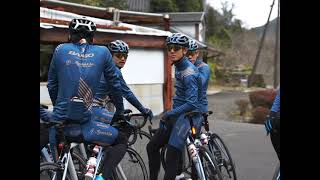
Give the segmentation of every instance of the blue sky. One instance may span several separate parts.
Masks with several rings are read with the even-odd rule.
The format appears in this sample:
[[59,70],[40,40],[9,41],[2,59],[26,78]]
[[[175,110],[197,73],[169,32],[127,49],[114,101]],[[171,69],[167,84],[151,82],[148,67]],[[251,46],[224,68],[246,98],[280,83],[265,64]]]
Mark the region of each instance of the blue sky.
[[[221,12],[220,10],[222,6],[221,7],[221,2],[228,2],[230,8],[232,3],[234,4],[234,8],[233,13],[234,13],[236,18],[242,20],[243,23],[246,28],[250,28],[264,25],[267,21],[268,16],[270,11],[273,0],[207,0],[207,4],[209,4],[213,7]],[[273,7],[272,12],[270,19],[271,20],[277,17],[278,5],[278,0],[275,0],[275,3]]]

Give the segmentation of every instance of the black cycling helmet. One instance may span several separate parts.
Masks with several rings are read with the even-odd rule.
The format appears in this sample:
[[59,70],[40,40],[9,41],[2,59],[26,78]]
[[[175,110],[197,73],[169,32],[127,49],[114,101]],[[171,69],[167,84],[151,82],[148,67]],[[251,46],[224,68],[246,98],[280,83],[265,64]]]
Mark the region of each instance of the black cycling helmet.
[[187,36],[180,33],[173,33],[172,35],[167,37],[166,42],[167,45],[172,44],[176,44],[186,47],[188,47],[189,42],[189,38]]
[[93,21],[89,20],[84,17],[80,18],[76,18],[71,20],[69,24],[69,26],[70,40],[75,43],[76,41],[77,43],[80,39],[85,38],[88,42],[92,42],[94,33],[96,30],[96,25]]
[[124,41],[120,40],[115,40],[117,41],[113,41],[108,44],[108,46],[107,46],[111,53],[128,53],[129,51],[129,46]]

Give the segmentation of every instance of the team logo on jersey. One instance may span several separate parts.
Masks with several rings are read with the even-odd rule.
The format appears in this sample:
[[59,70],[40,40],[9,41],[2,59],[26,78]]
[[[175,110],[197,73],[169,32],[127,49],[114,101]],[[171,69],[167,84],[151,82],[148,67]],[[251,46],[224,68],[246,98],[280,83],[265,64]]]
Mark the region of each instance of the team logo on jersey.
[[[68,54],[79,57],[80,58],[89,58],[94,57],[94,53],[82,54],[79,53],[74,51],[69,51]],[[82,49],[81,50],[82,52]]]

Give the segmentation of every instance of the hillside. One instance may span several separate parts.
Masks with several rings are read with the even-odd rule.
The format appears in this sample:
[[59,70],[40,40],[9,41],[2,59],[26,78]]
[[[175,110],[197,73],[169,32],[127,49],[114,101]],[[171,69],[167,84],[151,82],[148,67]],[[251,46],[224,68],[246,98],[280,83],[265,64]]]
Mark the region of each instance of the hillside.
[[[273,35],[275,36],[276,31],[277,19],[276,17],[275,19],[271,20],[268,25],[266,35],[268,36]],[[259,37],[261,37],[263,33],[263,31],[265,27],[265,25],[257,27],[251,29],[251,30],[256,32]]]

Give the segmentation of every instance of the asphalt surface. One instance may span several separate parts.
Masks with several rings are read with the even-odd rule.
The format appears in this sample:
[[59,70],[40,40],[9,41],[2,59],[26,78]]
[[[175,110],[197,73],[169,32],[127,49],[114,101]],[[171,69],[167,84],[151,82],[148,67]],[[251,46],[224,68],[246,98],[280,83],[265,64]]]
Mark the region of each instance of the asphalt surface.
[[[234,111],[237,107],[234,103],[235,100],[240,99],[248,99],[248,93],[240,92],[233,92],[222,92],[208,96],[209,105],[209,109],[215,113],[209,117],[210,130],[221,136],[231,153],[236,166],[237,178],[239,180],[270,180],[272,177],[278,161],[277,156],[274,150],[269,136],[267,136],[263,125],[245,123],[233,122],[236,120],[230,118],[229,113],[230,111]],[[147,166],[148,163],[147,156],[143,146],[140,146],[140,152]],[[155,119],[152,127],[157,128],[160,120]],[[164,173],[162,168],[159,175],[159,180],[163,178]],[[147,130],[147,126],[149,122],[143,130]],[[144,140],[142,144],[147,144]]]
[[[214,115],[209,117],[210,130],[221,136],[230,151],[236,166],[237,178],[239,180],[270,180],[272,177],[278,161],[277,156],[270,141],[270,137],[267,136],[263,125],[234,122],[236,121],[227,114],[231,111],[235,110],[236,108],[234,101],[238,99],[248,99],[248,94],[241,92],[222,92],[208,96],[209,106],[209,110],[213,110]],[[142,157],[147,167],[148,167],[148,160],[146,150],[145,148],[148,141],[144,136],[142,139],[138,138],[138,140],[134,147]],[[159,117],[153,120],[152,128],[157,128],[159,124]],[[164,173],[162,169],[159,175],[159,180],[163,179]],[[143,130],[147,131],[148,121]]]
[[[210,130],[216,133],[221,137],[228,148],[230,152],[234,162],[236,166],[237,178],[239,180],[270,180],[272,177],[276,166],[278,162],[277,157],[270,140],[270,136],[266,136],[265,130],[263,125],[258,125],[254,124],[233,122],[223,120],[219,120],[215,118],[209,118]],[[147,156],[145,152],[141,154],[146,164],[147,164]],[[159,175],[159,180],[163,179],[164,173],[162,168]],[[157,127],[159,120],[155,120],[152,126]],[[142,146],[139,147],[143,150]]]

